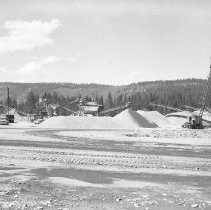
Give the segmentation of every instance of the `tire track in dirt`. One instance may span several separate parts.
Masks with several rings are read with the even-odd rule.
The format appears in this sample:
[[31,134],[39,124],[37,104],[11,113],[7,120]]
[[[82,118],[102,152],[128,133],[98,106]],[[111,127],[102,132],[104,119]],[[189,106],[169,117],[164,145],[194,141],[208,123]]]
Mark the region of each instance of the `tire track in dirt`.
[[169,169],[177,171],[178,170],[189,171],[206,172],[210,175],[211,168],[211,164],[208,159],[198,158],[192,159],[194,158],[180,157],[176,157],[145,155],[141,155],[129,153],[106,152],[86,151],[75,150],[47,149],[40,148],[8,147],[0,147],[0,159],[14,160],[14,159],[22,161],[30,160],[31,161],[40,161],[50,163],[52,162],[59,165],[64,165],[68,166],[75,165],[98,166],[114,167],[127,168],[138,168],[161,169],[167,170]]

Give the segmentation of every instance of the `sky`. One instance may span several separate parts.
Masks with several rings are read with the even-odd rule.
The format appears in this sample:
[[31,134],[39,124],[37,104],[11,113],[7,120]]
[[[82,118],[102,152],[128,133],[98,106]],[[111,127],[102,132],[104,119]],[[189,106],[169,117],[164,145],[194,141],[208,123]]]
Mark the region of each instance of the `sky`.
[[211,52],[211,0],[205,0],[82,0],[0,0],[0,82],[61,82],[84,83],[96,83],[120,85],[143,81],[166,80],[190,78],[207,78],[209,71]]

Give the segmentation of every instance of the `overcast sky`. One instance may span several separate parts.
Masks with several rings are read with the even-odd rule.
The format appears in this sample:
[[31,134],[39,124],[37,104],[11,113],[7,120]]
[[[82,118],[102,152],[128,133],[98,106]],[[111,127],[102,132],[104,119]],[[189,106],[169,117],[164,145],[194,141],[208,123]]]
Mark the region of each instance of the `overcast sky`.
[[119,84],[127,84],[132,82],[187,78],[206,78],[208,74],[211,54],[211,0],[0,0],[0,81],[27,82],[61,82]]

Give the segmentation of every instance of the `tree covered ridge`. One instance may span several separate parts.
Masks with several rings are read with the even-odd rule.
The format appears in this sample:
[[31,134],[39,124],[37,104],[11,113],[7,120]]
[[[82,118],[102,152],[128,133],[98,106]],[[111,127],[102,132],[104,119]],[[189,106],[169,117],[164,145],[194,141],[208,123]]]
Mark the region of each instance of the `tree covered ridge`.
[[[96,101],[101,104],[107,109],[119,106],[124,105],[128,102],[131,102],[131,107],[135,110],[141,109],[152,110],[157,110],[163,113],[167,113],[168,111],[158,107],[151,106],[150,103],[166,105],[179,108],[183,105],[199,108],[204,95],[206,84],[206,80],[200,79],[187,79],[183,80],[177,80],[146,82],[133,83],[133,84],[121,86],[117,86],[93,84],[83,84],[61,83],[9,83],[1,83],[0,88],[0,96],[2,99],[2,92],[6,96],[5,88],[10,86],[11,98],[14,105],[23,111],[29,113],[36,112],[36,105],[32,105],[38,103],[40,95],[45,95],[49,102],[74,109],[77,109],[71,105],[70,107],[69,103],[78,97],[83,97],[84,101]],[[210,90],[209,92],[207,105],[211,108],[211,101]],[[5,100],[1,100],[3,104]],[[14,100],[18,101],[16,104]]]

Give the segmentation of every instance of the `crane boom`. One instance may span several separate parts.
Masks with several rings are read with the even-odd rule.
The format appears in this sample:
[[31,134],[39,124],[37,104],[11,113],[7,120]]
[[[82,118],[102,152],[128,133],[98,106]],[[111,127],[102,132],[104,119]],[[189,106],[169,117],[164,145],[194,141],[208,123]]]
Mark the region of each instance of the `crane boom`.
[[164,105],[157,104],[151,103],[150,104],[150,105],[159,107],[164,108],[171,110],[178,111],[176,112],[180,112],[184,111],[184,110],[177,108]]
[[205,93],[203,100],[202,106],[200,112],[199,116],[200,116],[202,119],[203,115],[205,109],[208,96],[210,86],[211,80],[211,63],[210,66],[210,70],[209,75],[207,81]]

